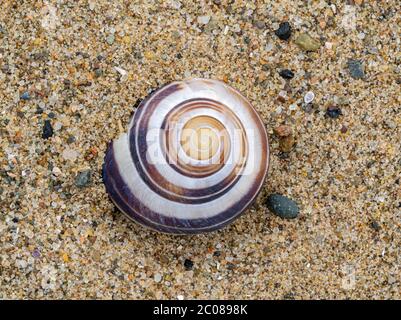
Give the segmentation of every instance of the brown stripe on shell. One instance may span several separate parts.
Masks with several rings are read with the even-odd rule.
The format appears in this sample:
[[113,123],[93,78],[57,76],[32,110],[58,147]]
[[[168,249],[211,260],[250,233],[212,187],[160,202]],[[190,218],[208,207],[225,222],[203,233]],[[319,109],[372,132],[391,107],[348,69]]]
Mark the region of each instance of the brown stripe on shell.
[[[237,165],[229,176],[215,185],[202,189],[188,189],[182,188],[171,183],[162,176],[158,171],[155,165],[147,162],[146,157],[146,152],[148,149],[146,142],[146,129],[148,126],[148,122],[160,100],[151,106],[154,108],[149,110],[150,107],[146,106],[146,113],[138,119],[134,118],[134,125],[131,129],[130,136],[130,145],[131,155],[137,168],[147,185],[155,192],[173,201],[178,201],[184,203],[202,203],[210,201],[219,197],[226,193],[237,183],[241,176],[241,172],[246,164],[245,162]],[[245,136],[245,131],[241,123],[232,112],[226,106],[224,111],[230,114],[236,121],[241,130]],[[202,99],[211,103],[210,108],[215,108],[219,111],[223,106],[217,102],[209,99]],[[196,175],[192,175],[173,166],[176,171],[188,176],[196,177]],[[173,114],[175,109],[185,108],[187,101],[183,104],[178,105],[171,111]],[[189,108],[192,103],[197,103],[197,99],[189,100]],[[138,130],[138,135],[135,137],[135,130]],[[138,150],[136,144],[132,141],[138,141]],[[166,159],[167,164],[173,165]],[[168,125],[164,124],[162,130]],[[246,140],[246,135],[243,139],[244,143]],[[248,152],[246,146],[242,147]],[[246,159],[246,154],[243,155]]]

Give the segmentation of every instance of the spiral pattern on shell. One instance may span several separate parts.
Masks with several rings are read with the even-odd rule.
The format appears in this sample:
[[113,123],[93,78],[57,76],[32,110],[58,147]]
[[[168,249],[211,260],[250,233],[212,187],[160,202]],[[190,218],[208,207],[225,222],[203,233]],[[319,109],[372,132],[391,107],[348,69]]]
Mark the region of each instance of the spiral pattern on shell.
[[237,218],[252,202],[260,190],[267,172],[269,159],[268,141],[263,123],[249,102],[239,92],[220,81],[203,79],[193,79],[187,81],[170,83],[151,94],[140,104],[130,122],[128,131],[110,144],[106,153],[103,171],[103,177],[106,189],[116,206],[130,218],[143,225],[162,232],[184,234],[205,232],[219,229]]

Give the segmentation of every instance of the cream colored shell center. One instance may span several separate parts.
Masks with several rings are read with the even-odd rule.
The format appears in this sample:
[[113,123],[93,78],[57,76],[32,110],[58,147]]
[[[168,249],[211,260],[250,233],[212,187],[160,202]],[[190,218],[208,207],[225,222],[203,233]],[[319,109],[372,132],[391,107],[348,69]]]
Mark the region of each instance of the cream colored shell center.
[[220,131],[224,129],[224,126],[215,118],[208,116],[199,116],[191,119],[185,124],[181,136],[181,141],[180,141],[182,148],[187,155],[193,159],[202,161],[210,159],[218,152],[221,147],[221,142]]

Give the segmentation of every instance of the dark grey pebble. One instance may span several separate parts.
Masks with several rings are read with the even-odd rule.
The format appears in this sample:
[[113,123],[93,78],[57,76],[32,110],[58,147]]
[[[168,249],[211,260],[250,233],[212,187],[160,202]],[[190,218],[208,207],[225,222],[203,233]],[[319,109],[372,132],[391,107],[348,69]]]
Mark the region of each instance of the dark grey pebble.
[[282,218],[290,219],[295,218],[298,216],[299,212],[299,208],[296,202],[290,199],[289,198],[279,194],[270,194],[266,200],[266,204],[269,210],[278,216]]
[[81,188],[85,187],[89,185],[91,181],[91,170],[85,170],[83,171],[78,173],[78,174],[75,179],[75,184],[76,186]]
[[287,22],[283,22],[281,23],[280,23],[279,27],[275,32],[276,36],[282,40],[288,40],[290,37],[292,32],[290,24]]
[[380,227],[379,223],[375,220],[372,220],[370,225],[371,225],[372,228],[376,231],[380,231]]
[[326,111],[326,115],[331,118],[334,119],[335,119],[339,118],[342,114],[342,112],[340,108],[335,106],[333,107],[329,107]]
[[353,59],[349,59],[347,64],[351,77],[355,79],[362,79],[365,77],[364,68],[362,61]]
[[194,264],[192,260],[188,259],[185,259],[184,264],[184,266],[187,271],[192,270]]
[[74,143],[76,140],[76,138],[75,137],[71,135],[71,137],[70,135],[67,139],[67,143],[70,144]]
[[56,114],[53,112],[49,112],[48,115],[49,118],[54,119],[56,118]]
[[51,124],[50,120],[45,120],[43,129],[42,133],[42,137],[43,139],[47,139],[53,136],[53,128]]
[[218,257],[222,254],[221,253],[220,251],[215,251],[213,254],[213,256]]
[[287,79],[292,79],[294,77],[294,73],[290,70],[288,69],[284,69],[280,71],[279,74],[282,78]]
[[29,92],[25,92],[19,97],[23,100],[29,100],[31,98]]

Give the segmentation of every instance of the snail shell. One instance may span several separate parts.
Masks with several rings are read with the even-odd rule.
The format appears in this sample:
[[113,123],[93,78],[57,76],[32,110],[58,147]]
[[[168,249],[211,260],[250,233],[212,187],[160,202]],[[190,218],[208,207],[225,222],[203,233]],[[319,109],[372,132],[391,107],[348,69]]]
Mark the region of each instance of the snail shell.
[[106,189],[116,206],[131,219],[145,226],[161,232],[184,234],[207,232],[221,228],[236,219],[254,200],[261,188],[267,172],[269,159],[269,146],[265,128],[259,116],[247,99],[242,96],[239,92],[220,81],[203,79],[193,79],[187,81],[170,83],[149,95],[138,107],[130,122],[128,131],[110,144],[106,153],[103,171],[103,177]]

